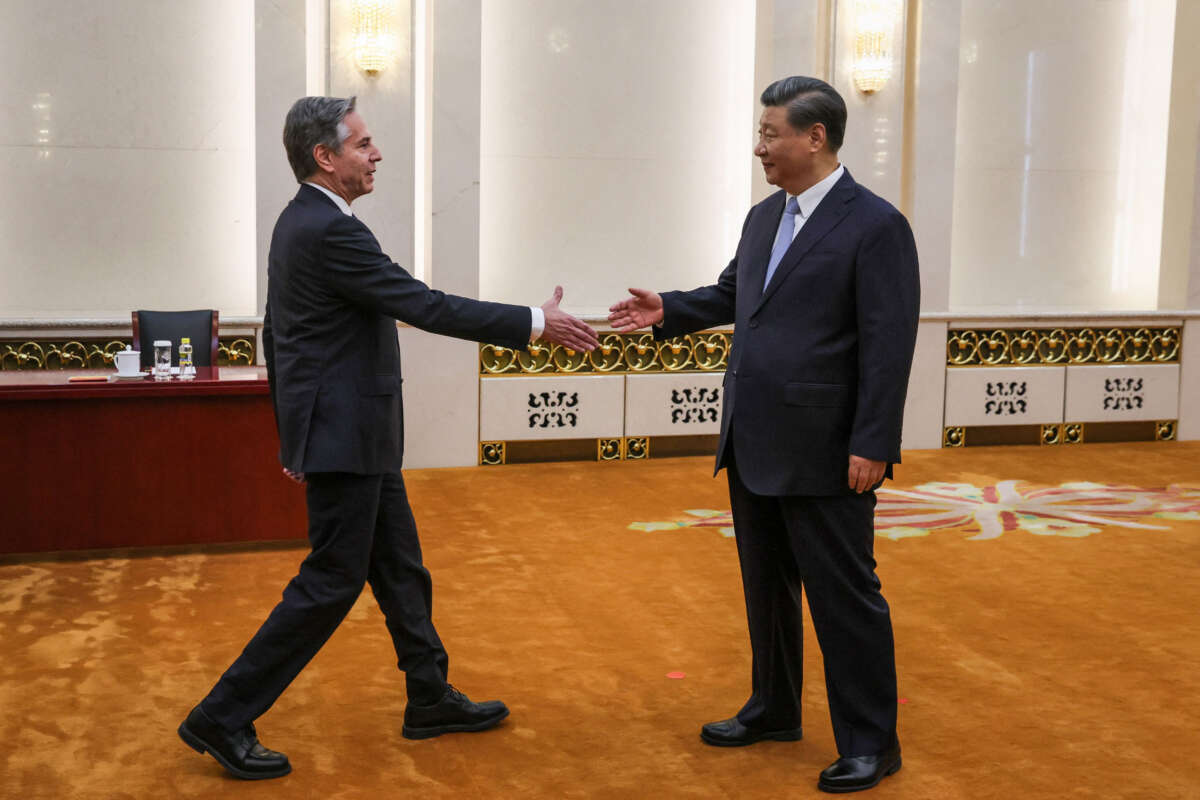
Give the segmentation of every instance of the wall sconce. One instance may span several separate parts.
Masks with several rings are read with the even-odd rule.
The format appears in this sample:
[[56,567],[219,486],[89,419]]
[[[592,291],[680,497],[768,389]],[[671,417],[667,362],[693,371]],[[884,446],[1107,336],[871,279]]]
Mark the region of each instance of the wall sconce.
[[900,16],[900,6],[898,0],[855,0],[853,21],[854,29],[854,59],[852,69],[852,77],[856,88],[867,95],[882,89],[892,75],[893,67],[893,35]]
[[377,74],[394,62],[397,51],[397,36],[395,22],[395,9],[393,0],[354,0],[352,5],[354,29],[353,50],[356,63],[361,70],[369,74]]

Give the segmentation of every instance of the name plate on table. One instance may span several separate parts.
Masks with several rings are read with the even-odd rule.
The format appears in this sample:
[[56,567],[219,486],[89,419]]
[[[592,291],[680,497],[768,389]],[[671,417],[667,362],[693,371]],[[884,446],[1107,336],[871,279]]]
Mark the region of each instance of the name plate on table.
[[623,434],[624,376],[586,376],[567,375],[541,377],[481,378],[480,383],[480,441],[546,440],[619,437]]
[[1047,367],[1028,368],[947,368],[945,426],[984,426],[1062,423],[1066,367]]
[[1067,367],[1066,388],[1066,420],[1072,422],[1103,422],[1172,420],[1178,418],[1180,368],[1179,364],[1149,365],[1085,365]]
[[626,377],[625,431],[627,436],[660,436],[709,435],[719,433],[722,407],[722,389],[723,373],[687,373],[681,374],[631,375]]

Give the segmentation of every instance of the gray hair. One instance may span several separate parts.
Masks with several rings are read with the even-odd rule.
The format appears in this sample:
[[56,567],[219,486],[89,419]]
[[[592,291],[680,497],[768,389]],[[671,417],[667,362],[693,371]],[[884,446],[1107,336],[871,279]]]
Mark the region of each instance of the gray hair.
[[816,123],[824,124],[826,132],[826,139],[831,151],[836,153],[843,143],[847,114],[845,102],[838,92],[830,85],[820,79],[802,76],[794,76],[775,81],[763,91],[760,99],[763,106],[786,106],[788,124],[796,131],[804,131]]
[[294,103],[286,116],[283,134],[283,142],[289,163],[298,182],[303,182],[317,172],[318,166],[313,156],[315,145],[322,144],[337,154],[350,132],[344,121],[345,117],[355,109],[356,97],[347,98],[323,97],[304,97]]

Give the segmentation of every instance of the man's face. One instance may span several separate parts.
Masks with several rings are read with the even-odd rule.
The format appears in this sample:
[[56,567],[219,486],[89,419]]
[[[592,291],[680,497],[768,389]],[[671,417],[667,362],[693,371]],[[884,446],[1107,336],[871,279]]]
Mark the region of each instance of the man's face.
[[379,150],[372,142],[371,135],[358,112],[350,112],[343,120],[349,131],[349,136],[343,141],[340,151],[336,153],[329,153],[329,159],[332,166],[335,180],[342,189],[342,193],[348,202],[373,190],[375,166],[382,158]]
[[754,151],[762,164],[767,182],[785,189],[794,194],[799,193],[788,187],[805,184],[814,169],[814,132],[811,127],[808,131],[795,131],[788,122],[786,108],[781,106],[767,106],[761,113],[757,144]]

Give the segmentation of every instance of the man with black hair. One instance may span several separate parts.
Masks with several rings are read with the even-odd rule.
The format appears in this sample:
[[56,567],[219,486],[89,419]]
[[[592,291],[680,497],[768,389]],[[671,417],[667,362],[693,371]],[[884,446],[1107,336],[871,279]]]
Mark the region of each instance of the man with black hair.
[[818,788],[835,793],[870,788],[900,768],[894,647],[889,608],[880,591],[873,553],[874,490],[900,460],[901,421],[918,322],[920,293],[916,246],[907,220],[893,206],[856,183],[838,159],[847,117],[844,100],[827,82],[791,76],[764,90],[756,154],[768,181],[781,189],[749,210],[735,255],[713,286],[661,293],[632,288],[630,297],[611,306],[609,320],[621,332],[652,326],[657,340],[734,322],[735,330],[724,383],[722,425],[715,467],[727,469],[753,657],[751,697],[734,717],[702,726],[701,739],[714,746],[744,746],[763,740],[801,739],[802,624],[801,591],[803,587],[824,659],[827,693],[839,758],[819,775]]

